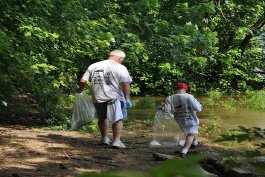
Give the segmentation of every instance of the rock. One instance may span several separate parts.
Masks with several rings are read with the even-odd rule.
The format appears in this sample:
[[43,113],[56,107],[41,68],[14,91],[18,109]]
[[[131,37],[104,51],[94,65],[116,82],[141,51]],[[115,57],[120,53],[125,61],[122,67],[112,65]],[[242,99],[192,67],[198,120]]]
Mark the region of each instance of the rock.
[[228,171],[226,174],[227,177],[264,177],[264,175],[259,175],[251,172],[247,170],[241,169],[243,168],[236,168],[238,167],[234,168]]
[[261,166],[265,167],[265,156],[261,156],[259,157],[255,157],[250,160],[249,163],[254,165]]
[[[156,159],[154,160],[160,160],[158,161],[162,160],[177,159],[182,159],[179,157],[174,156],[160,153],[152,152],[150,153],[152,153],[154,158]],[[200,166],[201,170],[206,177],[218,177],[218,175],[211,173],[210,173],[201,167]]]

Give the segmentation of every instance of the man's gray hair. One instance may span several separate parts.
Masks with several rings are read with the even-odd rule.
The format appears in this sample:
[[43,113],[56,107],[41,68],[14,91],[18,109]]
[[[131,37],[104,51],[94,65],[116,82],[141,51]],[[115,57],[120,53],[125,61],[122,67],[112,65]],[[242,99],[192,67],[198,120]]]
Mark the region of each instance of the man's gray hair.
[[125,53],[121,50],[115,50],[111,52],[110,55],[110,56],[114,56],[124,58],[126,57]]

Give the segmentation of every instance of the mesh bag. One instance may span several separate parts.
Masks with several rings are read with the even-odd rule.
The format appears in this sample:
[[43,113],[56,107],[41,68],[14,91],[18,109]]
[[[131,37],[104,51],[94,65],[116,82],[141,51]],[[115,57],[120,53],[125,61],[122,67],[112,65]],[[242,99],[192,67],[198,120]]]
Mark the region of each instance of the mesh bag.
[[71,126],[70,130],[78,130],[79,128],[92,122],[95,117],[95,112],[96,112],[93,104],[88,95],[84,92],[80,93],[76,93],[74,103],[73,113],[72,115]]
[[176,122],[173,115],[169,113],[167,113],[162,110],[158,110],[155,115],[155,117],[153,125],[153,141],[150,142],[150,147],[170,147],[183,146],[185,142],[185,137],[181,129]]

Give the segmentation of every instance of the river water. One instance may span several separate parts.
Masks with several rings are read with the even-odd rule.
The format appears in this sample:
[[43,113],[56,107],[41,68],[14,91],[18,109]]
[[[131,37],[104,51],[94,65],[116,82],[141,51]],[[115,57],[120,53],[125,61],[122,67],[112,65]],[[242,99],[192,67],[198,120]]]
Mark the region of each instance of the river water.
[[[265,110],[263,111],[244,109],[228,110],[219,106],[213,106],[207,107],[203,105],[203,111],[197,114],[202,123],[204,123],[213,119],[217,116],[220,118],[220,126],[223,128],[236,128],[239,126],[243,126],[249,128],[253,127],[257,127],[265,129]],[[156,112],[157,106],[161,105],[161,103],[165,101],[165,97],[136,97],[132,98],[134,106],[129,112],[129,120],[142,120],[153,119]],[[200,96],[198,100],[200,103]]]
[[[257,127],[265,129],[265,111],[259,111],[255,110],[243,109],[228,110],[220,106],[204,106],[202,103],[203,107],[203,111],[198,114],[201,124],[200,133],[203,128],[201,127],[211,127],[211,126],[215,120],[219,120],[217,122],[219,128],[215,127],[210,132],[212,138],[206,134],[202,135],[207,138],[207,141],[216,146],[221,146],[226,148],[246,150],[255,150],[255,146],[253,145],[259,141],[251,141],[253,142],[244,141],[240,143],[228,141],[224,142],[216,143],[215,141],[218,136],[218,129],[227,130],[239,129],[239,125],[248,128]],[[143,121],[143,125],[150,124],[145,128],[147,129],[149,128],[153,133],[153,140],[159,140],[161,145],[161,141],[164,143],[163,146],[172,146],[175,142],[175,138],[176,132],[181,132],[181,130],[176,131],[172,129],[172,125],[176,122],[171,122],[170,131],[167,131],[156,129],[157,126],[152,126],[154,121],[156,112],[156,108],[163,102],[165,102],[165,97],[132,97],[133,104],[133,108],[129,110],[128,114],[129,118],[128,121],[132,121],[136,120],[139,122]],[[198,97],[199,102],[203,103],[203,97]],[[182,139],[183,141],[183,135],[181,135]]]

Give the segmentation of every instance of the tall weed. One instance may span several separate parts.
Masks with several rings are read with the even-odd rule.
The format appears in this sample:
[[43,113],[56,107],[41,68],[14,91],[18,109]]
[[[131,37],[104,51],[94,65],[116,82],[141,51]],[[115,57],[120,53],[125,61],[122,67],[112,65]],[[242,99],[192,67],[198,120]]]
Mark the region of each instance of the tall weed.
[[238,94],[228,94],[224,92],[222,92],[218,90],[214,90],[207,93],[208,97],[204,100],[202,102],[203,106],[220,106],[228,110],[235,110],[238,108],[244,108],[258,110],[265,110],[265,90],[255,91],[248,91]]
[[245,94],[241,97],[240,97],[239,101],[242,106],[250,109],[261,110],[265,110],[265,90],[262,90],[258,91],[249,91],[245,92]]

